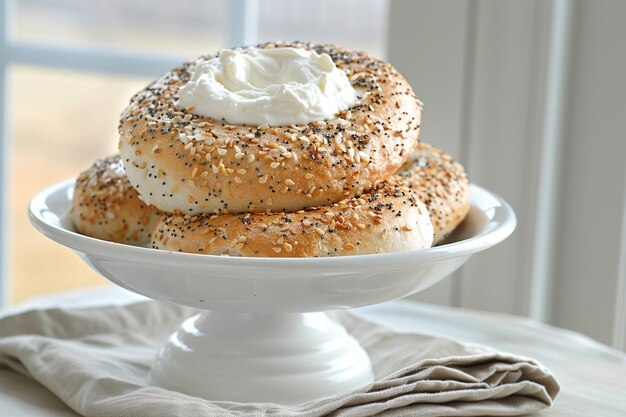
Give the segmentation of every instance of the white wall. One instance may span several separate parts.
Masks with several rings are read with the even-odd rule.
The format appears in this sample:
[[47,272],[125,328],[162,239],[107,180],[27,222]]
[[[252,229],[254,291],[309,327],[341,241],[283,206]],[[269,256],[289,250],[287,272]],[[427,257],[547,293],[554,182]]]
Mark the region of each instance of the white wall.
[[568,68],[569,80],[563,142],[563,160],[560,186],[561,192],[556,240],[554,269],[555,289],[553,300],[552,322],[570,328],[583,328],[587,334],[609,343],[616,312],[618,297],[624,300],[626,288],[622,287],[621,294],[616,291],[620,280],[626,279],[626,271],[619,269],[619,257],[626,257],[626,244],[622,226],[626,219],[626,129],[626,30],[626,1],[601,1],[594,2],[580,1],[576,3],[572,39],[571,57]]
[[626,137],[619,123],[626,114],[626,49],[619,41],[626,39],[626,1],[513,1],[479,0],[460,2],[451,0],[427,1],[392,0],[390,13],[389,58],[407,77],[425,104],[422,138],[449,151],[464,163],[472,181],[504,196],[515,208],[520,226],[507,242],[473,258],[456,276],[415,297],[419,300],[530,316],[579,331],[619,347],[624,338],[624,291],[625,260],[626,240],[624,230],[626,191]]

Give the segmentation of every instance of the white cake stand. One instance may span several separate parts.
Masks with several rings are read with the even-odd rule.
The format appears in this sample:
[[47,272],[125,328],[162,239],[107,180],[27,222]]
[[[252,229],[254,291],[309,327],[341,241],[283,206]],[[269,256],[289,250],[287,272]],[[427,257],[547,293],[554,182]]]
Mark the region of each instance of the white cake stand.
[[36,228],[51,239],[73,249],[93,268],[116,284],[151,298],[207,310],[185,321],[177,332],[172,335],[155,359],[150,375],[151,384],[212,400],[296,404],[353,389],[372,382],[373,375],[367,354],[342,326],[326,317],[325,311],[365,306],[403,297],[427,288],[455,271],[473,254],[499,243],[512,233],[516,224],[514,212],[501,198],[475,185],[471,187],[472,207],[468,217],[443,246],[418,251],[347,257],[290,259],[225,257],[170,252],[103,241],[77,234],[68,215],[74,182],[67,181],[48,188],[38,194],[30,203],[30,218]]

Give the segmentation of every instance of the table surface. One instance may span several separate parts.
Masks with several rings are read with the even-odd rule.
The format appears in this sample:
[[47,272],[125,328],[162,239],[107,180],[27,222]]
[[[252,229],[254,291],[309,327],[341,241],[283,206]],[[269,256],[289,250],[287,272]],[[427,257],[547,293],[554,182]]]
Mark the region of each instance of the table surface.
[[[540,416],[591,416],[595,417],[614,416],[626,416],[626,354],[610,348],[577,333],[541,324],[525,318],[403,301],[397,301],[354,310],[369,318],[402,330],[436,334],[467,342],[479,343],[500,350],[533,358],[554,372],[562,386],[562,390],[552,408],[535,415]],[[0,368],[0,416],[64,417],[77,415],[38,383],[9,370]],[[23,309],[38,308],[53,306],[80,307],[126,302],[143,298],[118,287],[107,286],[93,289],[34,299],[2,314],[12,314]]]

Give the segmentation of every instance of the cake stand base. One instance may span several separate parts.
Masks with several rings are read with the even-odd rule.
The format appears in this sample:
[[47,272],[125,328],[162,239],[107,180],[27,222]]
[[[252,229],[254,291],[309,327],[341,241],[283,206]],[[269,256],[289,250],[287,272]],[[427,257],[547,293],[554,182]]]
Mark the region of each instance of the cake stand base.
[[366,353],[354,338],[350,336],[342,326],[328,318],[325,313],[281,314],[257,314],[214,312],[203,312],[186,320],[178,331],[172,335],[158,354],[151,371],[150,382],[154,385],[211,400],[246,402],[266,402],[287,405],[293,405],[354,389],[372,382],[373,376],[370,361]]

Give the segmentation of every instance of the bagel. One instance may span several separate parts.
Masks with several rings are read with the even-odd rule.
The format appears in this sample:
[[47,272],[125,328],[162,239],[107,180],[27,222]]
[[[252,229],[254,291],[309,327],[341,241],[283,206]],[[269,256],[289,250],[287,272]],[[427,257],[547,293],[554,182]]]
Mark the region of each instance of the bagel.
[[407,188],[400,184],[393,184],[385,182],[361,197],[350,198],[328,206],[305,209],[294,213],[260,213],[209,215],[165,215],[155,227],[152,237],[153,248],[175,251],[220,255],[259,257],[314,257],[396,252],[430,247],[433,239],[433,229],[426,209]]
[[422,142],[417,147],[410,158],[396,174],[408,183],[410,188],[427,207],[434,230],[434,238],[433,245],[439,244],[463,221],[470,209],[469,181],[462,165],[451,156],[442,150]]
[[120,156],[116,154],[102,160],[98,160],[88,169],[80,174],[76,180],[70,213],[75,226],[79,233],[96,238],[115,242],[139,245],[150,243],[150,234],[160,215],[157,209],[151,206],[147,206],[139,200],[137,192],[128,182]]
[[462,166],[444,152],[426,144],[420,144],[400,172],[361,196],[350,198],[328,206],[314,207],[292,213],[271,213],[206,215],[166,215],[160,219],[152,234],[152,248],[174,251],[220,255],[264,257],[305,257],[355,255],[413,250],[430,247],[434,240],[439,243],[465,216],[469,208],[469,185]]
[[258,48],[296,47],[328,54],[338,68],[344,71],[359,94],[360,103],[328,120],[281,127],[236,125],[194,114],[192,108],[177,108],[178,92],[186,84],[197,65],[215,56],[204,56],[172,70],[135,95],[122,114],[119,127],[120,140],[119,147],[130,183],[136,188],[143,201],[167,212],[195,215],[201,213],[292,212],[314,206],[328,205],[368,191],[394,173],[407,160],[418,141],[422,105],[405,79],[387,62],[368,55],[334,46],[295,42],[261,44]]

